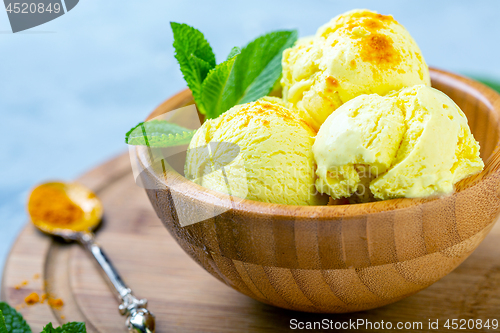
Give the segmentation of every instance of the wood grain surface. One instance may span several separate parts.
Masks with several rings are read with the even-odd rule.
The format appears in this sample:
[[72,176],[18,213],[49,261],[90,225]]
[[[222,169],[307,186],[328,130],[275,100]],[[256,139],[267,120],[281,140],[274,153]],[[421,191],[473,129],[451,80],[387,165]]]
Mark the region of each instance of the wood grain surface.
[[[290,332],[290,320],[309,321],[331,320],[335,322],[362,319],[374,322],[422,322],[424,329],[419,331],[427,332],[428,320],[439,319],[440,329],[431,332],[450,332],[443,327],[446,319],[499,319],[500,291],[500,224],[496,225],[480,246],[466,261],[450,274],[428,288],[399,302],[373,310],[347,314],[315,314],[285,310],[261,303],[239,293],[220,282],[193,261],[177,244],[156,216],[143,189],[135,185],[127,155],[123,155],[81,177],[81,181],[92,187],[103,201],[105,209],[105,221],[96,236],[127,282],[139,296],[150,299],[150,309],[157,315],[158,333],[171,332]],[[36,333],[49,321],[61,323],[76,320],[85,320],[90,332],[113,333],[126,332],[123,318],[117,312],[117,302],[93,262],[78,245],[54,242],[28,225],[17,240],[7,261],[1,293],[2,299],[13,305],[19,304],[31,291],[44,292],[42,280],[32,280],[33,275],[39,273],[48,280],[47,288],[64,300],[65,304],[61,311],[52,310],[45,304],[25,307],[20,310]],[[19,291],[14,287],[25,279],[31,282]]]
[[[481,146],[481,157],[486,162],[483,172],[456,183],[456,193],[438,198],[420,199],[397,199],[360,204],[325,206],[303,206],[283,205],[240,199],[199,186],[183,177],[182,168],[171,166],[168,154],[159,149],[136,146],[137,165],[149,197],[158,216],[183,249],[197,262],[218,279],[242,293],[262,302],[293,310],[324,313],[341,313],[371,309],[388,304],[409,296],[443,278],[470,255],[491,229],[500,211],[500,156],[499,143],[500,95],[486,86],[470,79],[440,70],[431,69],[432,85],[445,93],[457,103],[468,117],[471,130]],[[170,98],[153,112],[154,116],[182,107],[189,99],[189,90]],[[202,215],[201,222],[185,226],[180,221]],[[187,123],[186,112],[174,112],[172,118]]]
[[[335,322],[362,319],[371,321],[422,322],[423,331],[428,331],[428,320],[439,320],[439,331],[448,331],[443,325],[447,319],[499,319],[496,310],[500,304],[500,247],[500,226],[494,227],[499,205],[498,184],[498,111],[500,107],[498,95],[480,85],[454,75],[433,70],[433,84],[454,98],[471,120],[472,131],[480,140],[487,166],[484,174],[462,183],[456,195],[437,200],[393,200],[391,209],[372,204],[315,208],[324,210],[311,215],[310,207],[286,208],[250,202],[248,208],[258,207],[262,215],[250,219],[236,214],[184,228],[175,226],[167,199],[160,197],[169,191],[149,191],[149,197],[170,233],[162,226],[142,188],[135,185],[127,153],[87,173],[79,180],[94,190],[103,201],[105,216],[97,238],[136,294],[150,299],[150,308],[157,316],[159,332],[284,332],[290,330],[290,320],[309,321],[331,320]],[[5,268],[1,294],[3,299],[16,307],[30,292],[49,293],[65,300],[65,305],[60,311],[41,304],[20,308],[36,333],[49,321],[61,323],[66,321],[85,320],[90,332],[125,332],[124,318],[118,315],[117,303],[93,262],[79,246],[56,242],[27,226],[13,247]],[[298,308],[303,310],[339,312],[392,302],[415,292],[419,293],[394,304],[372,310],[348,314],[315,314],[285,310],[264,304],[272,303],[284,308]],[[189,92],[182,92],[163,104],[163,110],[190,102]],[[466,262],[447,275],[471,253],[493,227],[492,232]],[[29,280],[30,284],[20,289],[14,288],[24,280]],[[237,292],[226,285],[262,301],[258,302]],[[43,279],[33,279],[34,274],[42,274]]]

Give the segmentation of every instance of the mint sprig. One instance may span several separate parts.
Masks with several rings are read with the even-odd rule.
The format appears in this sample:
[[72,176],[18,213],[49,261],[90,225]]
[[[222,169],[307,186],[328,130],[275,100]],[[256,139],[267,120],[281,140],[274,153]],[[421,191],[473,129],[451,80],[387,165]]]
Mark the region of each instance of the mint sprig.
[[243,48],[240,53],[211,70],[203,83],[201,88],[202,96],[201,102],[208,118],[215,118],[235,105],[251,102],[269,94],[282,72],[281,60],[283,51],[293,45],[297,39],[297,31],[275,31],[259,37]]
[[[191,90],[199,112],[209,118],[215,118],[236,105],[254,101],[269,94],[280,77],[282,72],[281,61],[283,51],[293,45],[297,39],[297,30],[277,31],[266,34],[257,38],[241,49],[237,47],[233,47],[225,61],[217,65],[211,46],[200,31],[186,24],[171,22],[174,39],[175,56],[179,63],[181,71],[188,86]],[[165,147],[188,144],[195,132],[172,123],[158,120],[138,124],[126,134],[126,143],[132,145],[144,145],[152,147]]]
[[[0,333],[32,333],[31,329],[24,319],[21,314],[4,302],[0,302]],[[63,326],[55,328],[53,327],[52,322],[46,325],[41,333],[87,333],[85,323],[79,322],[71,322],[63,325]]]
[[41,333],[87,333],[85,323],[79,322],[70,322],[72,323],[67,323],[60,327],[54,328],[52,324],[53,323],[50,323],[46,325]]
[[255,39],[243,48],[234,47],[229,54],[226,61],[216,66],[211,47],[200,31],[187,25],[172,22],[171,26],[174,34],[174,46],[181,71],[188,85],[192,92],[199,111],[209,118],[215,118],[235,105],[254,101],[268,94],[281,75],[282,69],[281,64],[282,54],[285,49],[291,47],[297,39],[297,31],[277,31],[266,34]]
[[1,314],[0,325],[0,333],[12,333],[14,332],[19,333],[32,333],[31,329],[24,319],[21,314],[4,302],[0,302],[0,310]]
[[130,145],[143,145],[151,147],[165,147],[181,145],[189,143],[195,132],[195,131],[164,120],[156,120],[158,119],[140,123],[130,130],[126,135],[125,142]]

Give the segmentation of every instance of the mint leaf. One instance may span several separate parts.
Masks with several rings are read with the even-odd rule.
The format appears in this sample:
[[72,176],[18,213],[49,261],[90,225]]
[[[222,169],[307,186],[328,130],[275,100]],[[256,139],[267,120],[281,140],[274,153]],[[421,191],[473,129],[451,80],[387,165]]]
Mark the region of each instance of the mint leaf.
[[[278,31],[269,33],[259,37],[245,46],[237,56],[231,69],[229,76],[226,77],[227,68],[221,70],[216,74],[211,71],[207,76],[206,80],[210,79],[215,82],[205,83],[202,85],[202,96],[201,102],[208,117],[214,118],[236,105],[254,101],[268,94],[280,76],[282,71],[281,63],[283,51],[293,45],[297,39],[297,31],[294,30],[290,31]],[[224,67],[229,67],[231,63],[227,63]],[[207,92],[203,90],[208,88],[211,90]],[[211,74],[217,77],[210,78]],[[215,97],[216,93],[220,96]]]
[[54,328],[52,324],[53,323],[50,323],[46,325],[41,333],[87,333],[85,323],[79,322],[69,322],[71,323],[67,323],[60,327]]
[[40,333],[54,333],[57,331],[53,328],[52,323],[47,324],[45,327],[44,327],[42,332]]
[[206,77],[209,72],[214,66],[212,66],[207,62],[202,59],[199,58],[192,54],[189,56],[189,60],[191,64],[193,69],[200,75],[200,86],[203,81]]
[[165,147],[183,145],[189,143],[195,132],[195,130],[191,130],[170,122],[163,120],[156,120],[158,119],[140,123],[128,132],[127,131],[125,142],[130,145],[144,145],[152,147]]
[[87,328],[85,327],[85,323],[73,322],[71,323],[67,323],[59,327],[55,328],[52,325],[52,323],[48,323],[43,329],[42,333],[87,333]]
[[297,31],[280,31],[272,32],[257,38],[242,49],[234,65],[228,84],[235,87],[232,89],[235,93],[229,95],[226,101],[228,109],[235,105],[254,101],[268,94],[282,73],[281,61],[283,51],[293,45],[297,39]]
[[[174,37],[174,41],[173,45],[176,51],[175,56],[180,66],[181,71],[188,86],[192,92],[195,100],[201,100],[201,85],[208,73],[210,69],[214,68],[216,64],[215,57],[211,47],[202,33],[198,30],[186,24],[182,24],[174,22],[170,22]],[[203,106],[199,104],[200,113],[204,111]]]
[[[21,314],[4,302],[0,302],[0,333],[32,333],[32,331],[26,322],[23,318]],[[57,328],[53,327],[52,322],[46,325],[41,333],[87,333],[85,323],[77,322],[71,322]]]
[[228,60],[232,58],[241,53],[241,48],[240,48],[236,46],[232,48],[227,58],[227,60]]
[[72,322],[64,324],[61,328],[61,333],[87,333],[85,323],[81,322]]
[[0,333],[10,333],[7,331],[6,322],[5,324],[5,319],[4,319],[2,311],[0,309]]
[[[26,322],[23,318],[21,314],[4,302],[0,302],[0,311],[2,312],[6,329],[10,333],[30,333],[32,332],[30,328]],[[2,332],[0,328],[0,332]]]
[[202,85],[202,102],[205,108],[207,118],[216,118],[225,110],[221,112],[223,105],[224,91],[233,67],[236,57],[233,57],[218,65],[208,74]]

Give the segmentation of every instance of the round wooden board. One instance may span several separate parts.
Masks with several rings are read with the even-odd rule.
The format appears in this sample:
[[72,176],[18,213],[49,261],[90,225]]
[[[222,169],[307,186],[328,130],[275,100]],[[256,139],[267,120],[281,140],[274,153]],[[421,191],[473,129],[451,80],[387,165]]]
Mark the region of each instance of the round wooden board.
[[[335,322],[362,319],[374,322],[423,322],[423,331],[428,331],[428,321],[439,319],[439,329],[431,332],[449,332],[443,325],[447,319],[500,319],[500,225],[496,225],[478,249],[457,269],[437,283],[417,294],[394,304],[369,311],[339,315],[301,313],[279,309],[255,301],[222,284],[199,266],[183,252],[157,218],[143,189],[135,185],[131,171],[128,154],[123,154],[81,177],[79,181],[93,189],[102,200],[105,208],[105,216],[102,226],[97,233],[97,238],[124,278],[138,296],[149,299],[149,307],[157,316],[157,332],[288,332],[292,318],[305,322],[327,319]],[[47,322],[86,321],[89,332],[125,332],[124,319],[118,313],[116,300],[91,259],[78,245],[58,243],[28,225],[22,232],[11,251],[5,267],[1,293],[2,299],[15,306],[23,303],[23,298],[32,292],[50,292],[64,300],[65,306],[59,311],[42,304],[24,307],[20,310],[34,331],[38,333]],[[30,284],[18,290],[14,287],[24,280],[29,280]],[[40,274],[44,279],[33,279],[34,274]]]

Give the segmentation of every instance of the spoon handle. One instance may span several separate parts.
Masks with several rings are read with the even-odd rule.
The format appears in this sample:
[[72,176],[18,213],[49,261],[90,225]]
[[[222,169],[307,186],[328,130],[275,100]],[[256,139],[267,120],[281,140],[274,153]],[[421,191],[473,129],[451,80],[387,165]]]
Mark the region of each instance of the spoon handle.
[[[105,274],[109,281],[116,291],[121,304],[119,306],[120,315],[128,315],[127,324],[131,332],[154,332],[154,315],[147,310],[147,299],[138,299],[133,295],[132,291],[125,283],[100,246],[95,241],[94,235],[91,233],[82,233],[78,239],[78,240],[94,257]],[[153,321],[150,325],[152,324],[153,330],[138,330],[134,322],[130,322],[139,315],[142,317],[146,316]]]

